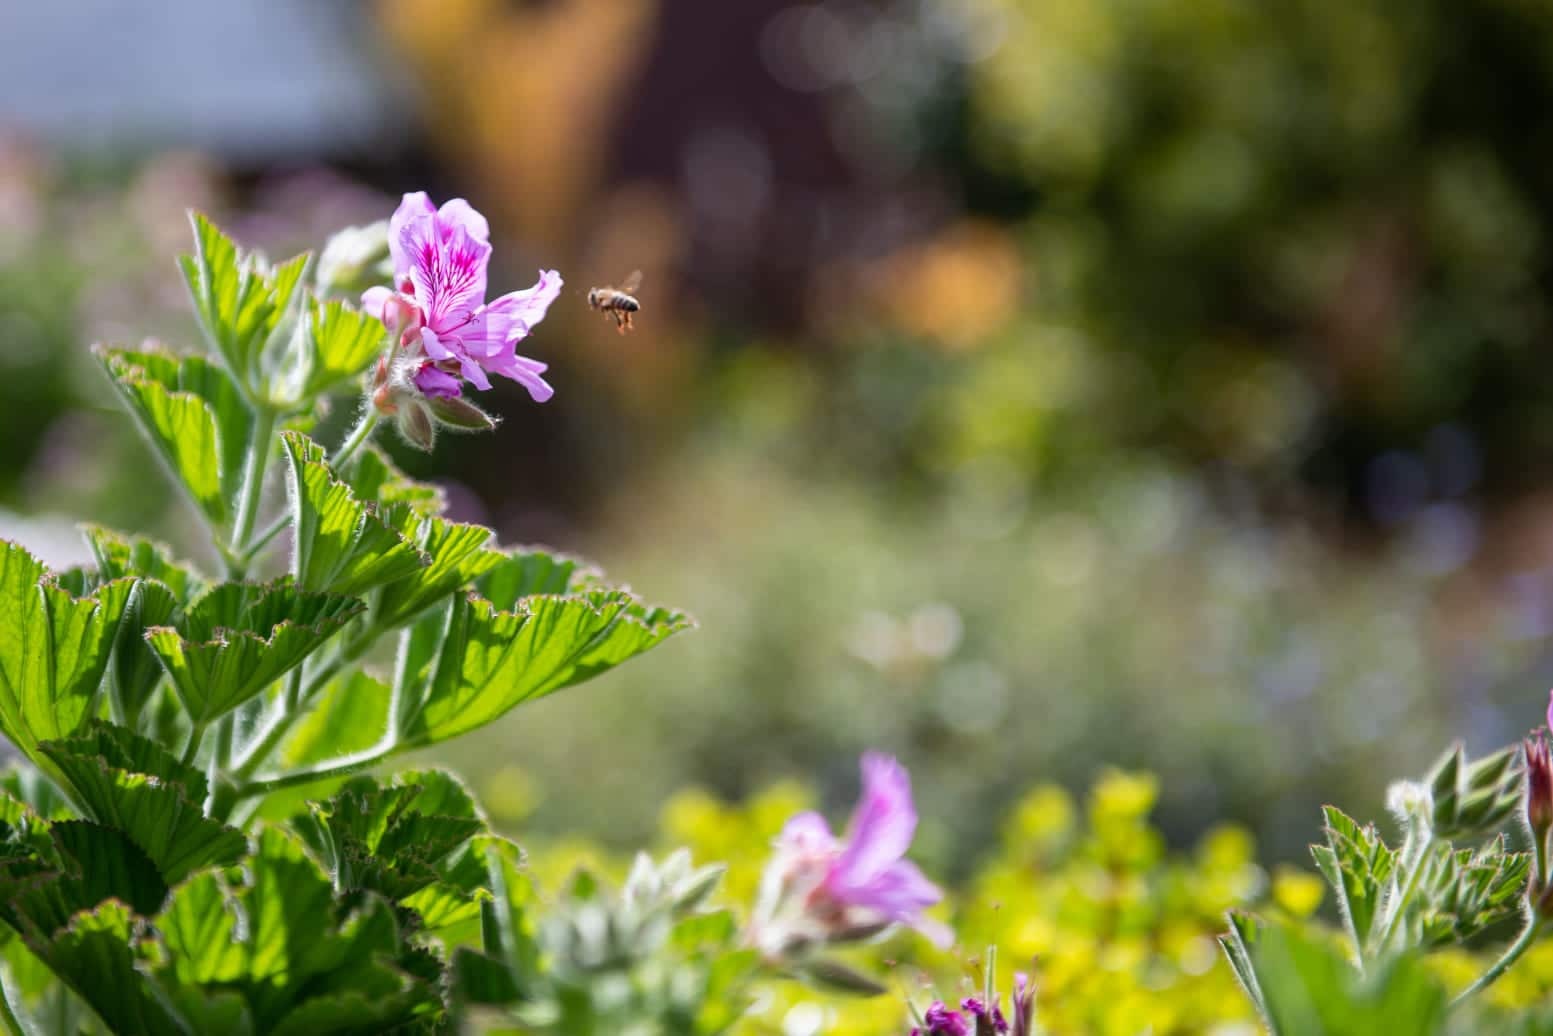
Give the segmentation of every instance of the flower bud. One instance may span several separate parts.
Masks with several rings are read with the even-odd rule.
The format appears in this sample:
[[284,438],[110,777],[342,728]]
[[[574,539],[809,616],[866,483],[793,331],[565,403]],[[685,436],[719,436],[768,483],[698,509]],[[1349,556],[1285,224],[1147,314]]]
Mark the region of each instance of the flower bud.
[[378,280],[378,269],[389,258],[388,221],[382,220],[366,226],[350,227],[342,230],[329,239],[318,259],[317,280],[320,291],[326,294],[358,292],[365,284]]

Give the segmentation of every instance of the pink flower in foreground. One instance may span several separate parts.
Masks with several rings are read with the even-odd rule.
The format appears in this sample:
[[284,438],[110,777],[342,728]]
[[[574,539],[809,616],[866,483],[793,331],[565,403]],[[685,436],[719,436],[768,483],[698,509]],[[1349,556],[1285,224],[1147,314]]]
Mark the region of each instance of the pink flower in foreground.
[[453,199],[437,209],[424,192],[406,194],[390,221],[389,240],[396,290],[377,286],[363,293],[362,306],[397,332],[409,362],[416,364],[412,380],[420,393],[433,398],[458,398],[464,379],[482,390],[491,388],[488,374],[502,375],[523,384],[535,401],[545,402],[554,392],[542,376],[548,365],[516,354],[515,347],[543,318],[563,285],[556,271],[542,271],[536,286],[485,302],[490,251],[488,221],[463,199]]
[[844,839],[836,838],[821,815],[809,812],[791,818],[779,837],[772,867],[784,899],[797,900],[804,918],[817,924],[820,938],[838,939],[879,926],[898,923],[914,927],[942,946],[952,938],[947,928],[922,916],[924,910],[941,900],[943,894],[906,857],[918,820],[912,800],[909,775],[895,759],[871,752],[862,758],[862,792]]

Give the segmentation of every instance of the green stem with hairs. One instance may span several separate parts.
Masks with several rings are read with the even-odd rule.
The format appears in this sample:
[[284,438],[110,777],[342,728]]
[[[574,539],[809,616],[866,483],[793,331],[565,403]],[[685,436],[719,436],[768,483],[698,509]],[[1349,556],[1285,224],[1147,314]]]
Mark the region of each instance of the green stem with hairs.
[[1452,1000],[1450,1006],[1454,1008],[1493,983],[1533,945],[1541,929],[1541,924],[1533,912],[1518,937],[1494,963],[1475,981]]

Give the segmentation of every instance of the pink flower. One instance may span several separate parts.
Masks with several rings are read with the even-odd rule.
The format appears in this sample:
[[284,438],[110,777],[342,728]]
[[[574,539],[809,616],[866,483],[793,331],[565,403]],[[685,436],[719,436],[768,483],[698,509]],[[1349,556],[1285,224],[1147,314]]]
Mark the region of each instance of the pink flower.
[[491,388],[488,374],[499,374],[523,384],[535,401],[544,402],[554,394],[542,376],[548,365],[516,354],[515,347],[543,318],[564,283],[556,271],[542,271],[535,287],[485,302],[490,251],[488,222],[463,199],[454,199],[436,209],[424,192],[406,194],[390,221],[389,240],[396,290],[376,286],[363,294],[362,306],[396,331],[410,361],[418,364],[412,381],[426,396],[448,398],[459,396],[463,379],[483,390]]
[[805,914],[823,923],[832,933],[845,933],[881,923],[897,923],[915,927],[941,946],[951,941],[949,929],[922,916],[922,911],[940,901],[943,893],[904,857],[915,833],[917,817],[912,800],[909,775],[894,758],[869,752],[861,761],[863,790],[843,841],[834,837],[822,816],[812,812],[796,815],[786,825],[777,842],[778,852],[774,865],[781,868],[786,888],[802,890]]

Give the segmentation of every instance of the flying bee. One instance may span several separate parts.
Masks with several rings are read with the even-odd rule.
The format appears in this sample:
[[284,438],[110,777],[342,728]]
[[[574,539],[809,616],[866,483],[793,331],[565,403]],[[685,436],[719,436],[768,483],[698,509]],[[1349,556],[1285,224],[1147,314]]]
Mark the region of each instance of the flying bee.
[[635,270],[617,287],[609,286],[593,288],[588,294],[588,303],[590,307],[614,319],[619,333],[623,334],[632,327],[633,314],[640,310],[640,304],[635,295],[640,286],[642,275],[641,270]]

